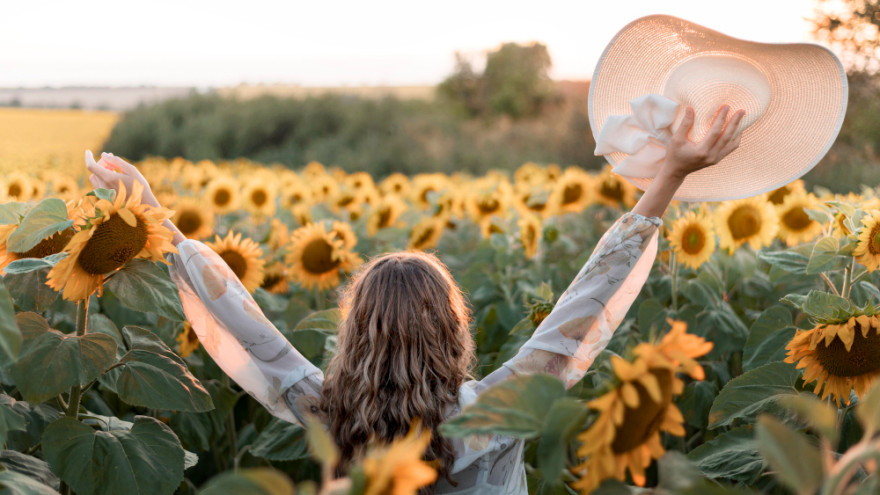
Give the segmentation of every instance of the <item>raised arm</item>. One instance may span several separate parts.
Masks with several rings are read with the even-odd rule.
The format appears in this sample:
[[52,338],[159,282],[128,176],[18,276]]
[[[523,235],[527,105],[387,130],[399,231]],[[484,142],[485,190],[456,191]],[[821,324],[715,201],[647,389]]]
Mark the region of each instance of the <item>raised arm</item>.
[[725,126],[730,108],[723,106],[717,112],[710,130],[701,142],[691,142],[688,138],[694,119],[693,109],[688,108],[682,123],[667,149],[666,162],[658,175],[632,211],[623,215],[601,238],[592,255],[560,298],[551,314],[547,316],[515,356],[476,385],[478,392],[513,375],[544,372],[558,376],[570,388],[582,378],[597,356],[606,346],[646,281],[656,255],[658,232],[662,216],[678,188],[688,174],[716,163],[738,146],[739,138],[734,132],[743,116],[743,111],[736,112]]
[[[272,414],[284,420],[304,424],[304,412],[315,413],[323,379],[322,372],[297,351],[264,315],[257,304],[222,258],[206,245],[196,240],[187,240],[170,221],[165,224],[176,233],[174,241],[179,253],[170,255],[172,280],[177,284],[187,319],[204,347],[221,369],[268,410]],[[134,166],[112,155],[104,155],[97,164],[88,152],[86,165],[93,174],[90,178],[94,186],[115,189],[121,179],[128,187],[135,181],[144,183],[144,203],[159,206],[144,178]]]

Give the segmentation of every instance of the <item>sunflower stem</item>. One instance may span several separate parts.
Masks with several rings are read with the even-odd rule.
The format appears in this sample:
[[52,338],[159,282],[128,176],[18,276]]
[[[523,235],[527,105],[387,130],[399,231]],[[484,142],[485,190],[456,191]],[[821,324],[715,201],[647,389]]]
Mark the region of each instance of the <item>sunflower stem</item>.
[[846,492],[846,489],[859,466],[869,460],[876,462],[880,461],[880,457],[877,452],[879,440],[870,441],[864,439],[847,451],[838,461],[828,476],[824,484],[820,493],[822,495],[841,495]]
[[[232,455],[233,464],[236,464],[237,442],[237,436],[235,426],[234,407],[230,409],[230,410],[227,416],[226,421],[227,438],[230,445],[230,451]],[[229,379],[227,375],[223,373],[221,381],[224,387],[229,387]]]
[[678,307],[678,267],[675,250],[673,250],[670,256],[670,269],[672,286],[671,287],[671,296],[672,308],[677,317]]
[[325,298],[324,291],[316,286],[315,291],[315,295],[316,307],[318,311],[324,310],[325,305]]
[[[78,337],[85,336],[87,329],[87,325],[88,307],[89,299],[87,298],[77,303],[76,334]],[[78,420],[78,412],[81,400],[82,388],[81,384],[76,384],[71,389],[69,395],[68,407],[66,416],[71,417]]]
[[853,256],[850,266],[847,268],[845,268],[845,275],[842,293],[842,297],[846,298],[848,299],[850,294],[853,283],[852,279],[852,275],[855,269],[855,259]]
[[824,273],[819,273],[820,277],[824,280],[826,284],[835,295],[840,296],[840,293],[834,284],[828,276]]

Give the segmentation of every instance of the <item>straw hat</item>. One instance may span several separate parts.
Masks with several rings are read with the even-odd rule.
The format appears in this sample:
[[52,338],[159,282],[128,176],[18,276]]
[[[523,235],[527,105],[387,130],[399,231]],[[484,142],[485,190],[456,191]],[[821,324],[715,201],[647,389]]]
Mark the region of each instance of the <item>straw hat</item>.
[[738,131],[742,133],[740,147],[717,164],[689,175],[674,198],[685,201],[716,201],[748,197],[778,188],[804,175],[825,155],[839,132],[847,106],[848,88],[845,71],[838,58],[825,47],[807,43],[773,44],[740,40],[676,17],[656,15],[637,19],[622,29],[606,47],[595,69],[589,93],[589,119],[597,145],[597,154],[603,154],[628,181],[644,190],[654,179],[648,163],[665,154],[665,141],[676,128],[688,104],[695,109],[696,121],[689,137],[695,141],[704,137],[715,111],[723,104],[729,104],[732,110],[744,109],[746,113]]

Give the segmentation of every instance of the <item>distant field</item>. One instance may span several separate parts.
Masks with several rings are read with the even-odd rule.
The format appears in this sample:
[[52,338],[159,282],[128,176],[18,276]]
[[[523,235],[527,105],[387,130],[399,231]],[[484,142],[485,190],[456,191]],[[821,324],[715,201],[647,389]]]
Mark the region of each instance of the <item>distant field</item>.
[[391,96],[402,99],[415,99],[428,100],[434,97],[435,86],[428,85],[424,86],[351,86],[329,87],[310,87],[295,85],[241,85],[232,87],[217,88],[216,91],[219,95],[247,99],[267,95],[283,97],[303,98],[330,94],[361,97],[362,98],[381,98]]
[[14,170],[39,170],[78,167],[82,166],[85,148],[98,151],[119,117],[115,112],[71,110],[54,110],[7,108],[0,108],[0,173],[7,173]]

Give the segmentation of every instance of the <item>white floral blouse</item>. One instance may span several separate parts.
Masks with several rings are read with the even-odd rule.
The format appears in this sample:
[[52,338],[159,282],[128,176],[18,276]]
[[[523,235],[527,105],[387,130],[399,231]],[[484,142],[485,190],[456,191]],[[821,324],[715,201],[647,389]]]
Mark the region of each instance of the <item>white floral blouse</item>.
[[[178,286],[187,318],[205,349],[228,375],[275,416],[291,422],[304,424],[304,412],[316,412],[324,373],[300,354],[263,314],[256,303],[222,259],[203,243],[188,239],[178,245],[179,254],[172,255],[171,276]],[[657,251],[657,235],[660,218],[646,217],[631,212],[623,215],[602,237],[590,258],[561,297],[554,308],[516,355],[497,370],[479,381],[469,381],[461,386],[459,405],[448,413],[450,417],[457,414],[487,388],[513,375],[543,372],[559,376],[568,388],[578,382],[607,344],[647,279]],[[457,456],[452,473],[459,486],[453,487],[443,480],[438,482],[437,493],[500,494],[527,494],[523,455],[524,442],[510,437],[476,436],[452,441]]]

